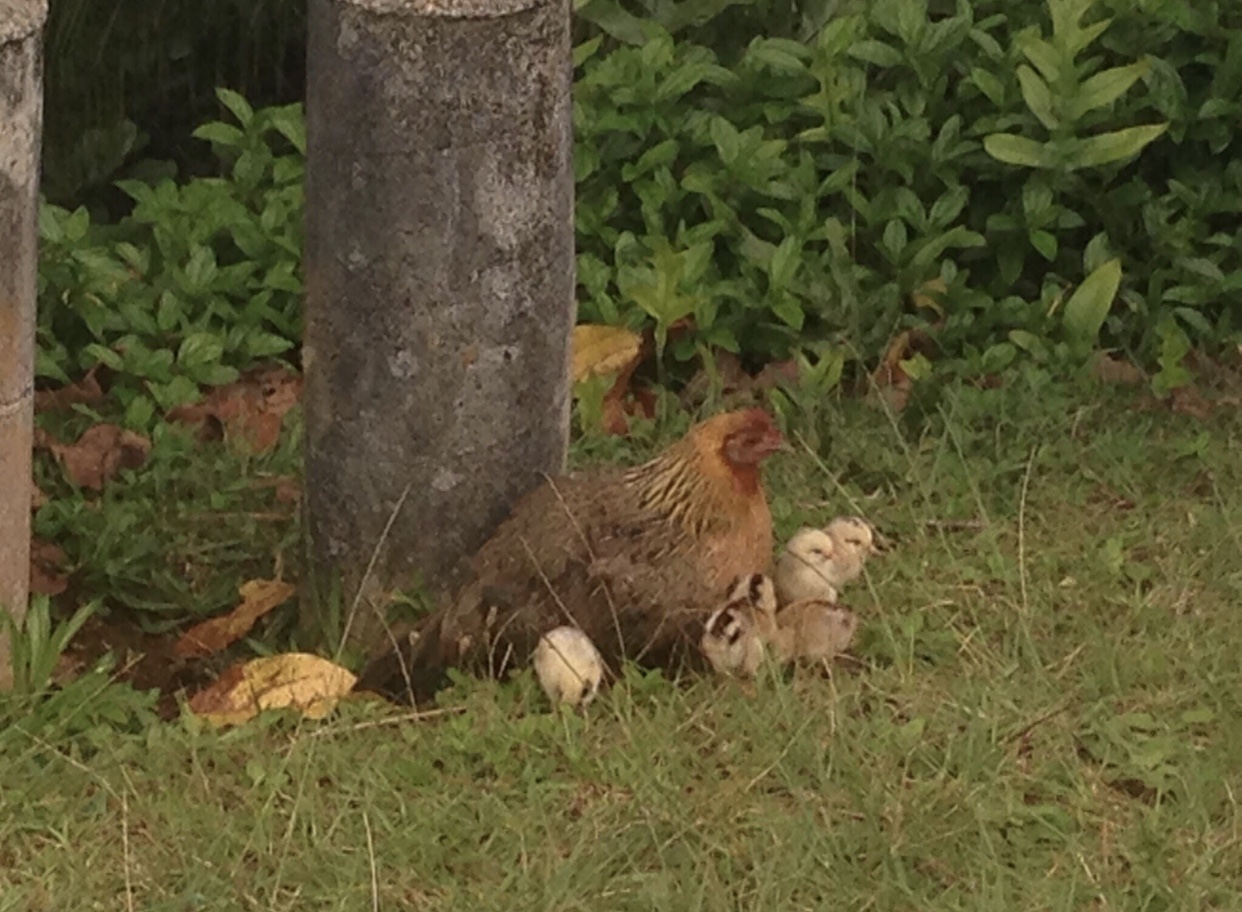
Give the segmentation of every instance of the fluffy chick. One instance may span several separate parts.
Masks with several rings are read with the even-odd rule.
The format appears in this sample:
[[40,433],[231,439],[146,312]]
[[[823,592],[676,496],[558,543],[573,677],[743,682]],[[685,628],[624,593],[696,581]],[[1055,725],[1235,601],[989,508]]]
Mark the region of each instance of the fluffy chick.
[[764,574],[757,573],[737,577],[731,585],[724,605],[708,617],[700,642],[701,648],[713,670],[720,674],[743,677],[753,677],[765,658],[765,644],[776,634],[776,596],[772,580]]
[[778,561],[776,572],[776,590],[781,606],[806,599],[815,599],[835,603],[843,586],[858,578],[868,557],[877,552],[873,529],[867,521],[857,516],[836,517],[823,529],[801,528],[788,542]]
[[798,661],[826,664],[851,646],[858,627],[858,617],[851,611],[824,600],[807,598],[785,606],[776,617],[777,629],[770,641],[773,651],[782,663]]
[[540,638],[534,651],[533,663],[538,680],[553,704],[588,705],[597,695],[603,676],[603,662],[599,652],[590,638],[579,629],[569,626],[560,626],[549,631]]

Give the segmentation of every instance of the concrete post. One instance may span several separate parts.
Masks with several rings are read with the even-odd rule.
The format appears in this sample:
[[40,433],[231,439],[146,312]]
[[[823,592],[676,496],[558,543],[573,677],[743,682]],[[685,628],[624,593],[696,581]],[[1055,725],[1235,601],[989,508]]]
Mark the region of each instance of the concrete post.
[[[0,611],[7,610],[16,620],[24,617],[28,601],[33,419],[33,383],[37,278],[38,196],[42,116],[42,30],[47,14],[46,0],[0,0]],[[12,687],[9,640],[0,632],[0,691]]]
[[[452,584],[454,567],[486,539],[515,499],[564,466],[569,420],[569,346],[575,311],[569,0],[310,0],[307,111],[306,331],[305,338],[306,501],[311,551],[321,582],[325,571],[340,572],[348,608],[366,575],[367,583],[350,635],[355,646],[378,643],[385,592],[419,581],[435,593]],[[407,487],[403,506],[384,533]]]

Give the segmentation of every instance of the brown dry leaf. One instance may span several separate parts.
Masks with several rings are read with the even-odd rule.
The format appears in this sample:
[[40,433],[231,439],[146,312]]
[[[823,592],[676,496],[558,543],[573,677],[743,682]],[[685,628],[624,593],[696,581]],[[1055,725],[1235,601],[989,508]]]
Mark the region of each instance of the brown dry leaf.
[[754,389],[767,390],[782,386],[796,386],[801,378],[797,361],[791,360],[767,363],[752,379],[751,384]]
[[1093,359],[1091,367],[1093,375],[1103,383],[1131,386],[1141,385],[1146,380],[1143,372],[1129,360],[1113,356],[1105,352],[1098,352]]
[[594,376],[626,372],[640,359],[643,346],[643,337],[626,327],[594,324],[581,324],[574,327],[572,342],[571,382],[575,384]]
[[32,594],[51,596],[61,595],[68,587],[68,575],[62,571],[69,558],[58,545],[36,537],[31,539],[30,550],[30,573],[29,586]]
[[246,635],[260,618],[290,598],[296,591],[296,587],[287,581],[258,579],[245,582],[238,588],[242,601],[228,614],[206,620],[186,631],[174,645],[173,654],[180,658],[200,658],[222,650]]
[[879,395],[885,400],[893,411],[899,412],[905,408],[910,398],[913,382],[903,369],[900,362],[909,357],[911,330],[906,330],[897,335],[890,343],[880,363],[873,374],[873,380]]
[[31,510],[35,512],[48,502],[48,497],[32,479],[31,486]]
[[942,278],[937,277],[923,283],[920,287],[911,294],[911,300],[916,308],[922,308],[932,310],[939,318],[944,319],[944,309],[941,303],[942,298],[948,291],[948,287]]
[[166,419],[198,427],[200,439],[243,440],[255,454],[270,451],[278,442],[284,415],[298,402],[303,380],[283,367],[268,367],[245,372],[235,383],[215,388],[200,402],[173,408],[166,415]]
[[88,371],[81,380],[54,390],[42,390],[34,392],[34,408],[36,413],[67,409],[76,404],[95,404],[105,397],[96,375],[100,365],[97,364]]
[[112,424],[100,424],[87,429],[74,444],[62,444],[48,433],[36,434],[36,446],[44,446],[59,460],[72,483],[80,487],[98,491],[123,468],[136,469],[144,464],[151,447],[150,441],[141,435]]
[[1188,415],[1199,420],[1207,420],[1212,414],[1212,403],[1203,397],[1196,387],[1187,385],[1173,389],[1170,396],[1171,409],[1175,413]]
[[242,724],[264,710],[288,707],[300,709],[307,718],[321,719],[331,712],[340,698],[352,690],[357,677],[346,669],[318,656],[302,653],[290,653],[255,659],[232,667],[224,672],[216,682],[196,694],[188,703],[191,711],[216,725]]

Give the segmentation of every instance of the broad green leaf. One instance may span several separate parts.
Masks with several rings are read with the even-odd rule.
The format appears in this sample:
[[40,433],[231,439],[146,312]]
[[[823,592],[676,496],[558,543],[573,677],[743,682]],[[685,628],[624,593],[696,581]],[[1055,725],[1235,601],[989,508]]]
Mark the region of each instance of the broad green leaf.
[[985,70],[977,67],[971,70],[970,78],[993,105],[1001,106],[1005,97],[1004,85],[996,76]]
[[1054,168],[1057,163],[1056,156],[1048,146],[1027,138],[1011,134],[998,133],[985,136],[983,142],[985,151],[994,158],[1008,164],[1039,168]]
[[778,293],[770,296],[769,301],[772,312],[783,322],[796,331],[800,331],[803,327],[805,315],[799,302],[791,295],[787,293]]
[[1060,80],[1062,63],[1060,53],[1053,46],[1043,39],[1033,37],[1021,42],[1021,51],[1035,67],[1046,82],[1051,83],[1056,83]]
[[1058,250],[1058,243],[1055,236],[1044,230],[1037,229],[1030,232],[1029,237],[1031,243],[1044,259],[1050,262],[1055,261]]
[[911,265],[921,267],[930,265],[935,261],[950,247],[961,248],[975,248],[985,246],[986,240],[982,235],[959,225],[935,237],[922,242],[917,251],[911,258]]
[[723,162],[727,165],[733,164],[737,159],[740,150],[741,138],[737,129],[728,121],[722,117],[714,117],[710,123],[709,131],[713,142]]
[[191,135],[196,138],[226,146],[239,146],[244,142],[245,134],[238,127],[220,122],[209,122],[195,129]]
[[898,65],[904,60],[901,52],[889,45],[877,40],[864,40],[853,43],[848,49],[849,56],[880,67],[890,67]]
[[[603,35],[596,35],[595,37],[578,45],[573,48],[573,64],[574,68],[581,67],[584,62],[591,58],[600,46],[603,40]],[[581,0],[575,0],[575,9],[582,5]]]
[[797,271],[801,255],[801,244],[796,237],[786,237],[776,249],[769,265],[769,278],[771,287],[775,290],[783,290],[787,288]]
[[1067,49],[1071,55],[1076,55],[1097,39],[1112,23],[1112,18],[1107,18],[1079,30],[1067,41]]
[[1077,119],[1089,111],[1109,105],[1122,96],[1133,84],[1150,70],[1148,61],[1141,61],[1132,65],[1112,68],[1093,75],[1081,84],[1076,95],[1069,102],[1069,108],[1072,112],[1072,118]]
[[279,132],[294,148],[298,153],[305,154],[306,146],[305,122],[301,104],[293,104],[271,109],[267,112],[271,126]]
[[1036,72],[1026,65],[1018,65],[1017,73],[1024,100],[1031,111],[1048,130],[1055,130],[1061,122],[1055,113],[1053,96],[1047,84]]
[[186,368],[197,367],[218,362],[223,354],[224,348],[223,344],[219,337],[205,332],[198,332],[187,335],[181,343],[177,356],[177,363]]
[[217,88],[216,93],[218,99],[237,119],[243,128],[249,126],[254,116],[253,108],[243,96],[232,90],[225,88]]
[[964,186],[960,185],[947,191],[932,205],[929,215],[930,222],[936,228],[946,228],[961,212],[969,198],[969,190]]
[[1067,162],[1068,167],[1072,169],[1095,167],[1122,160],[1135,155],[1165,132],[1169,126],[1164,124],[1133,127],[1098,135],[1079,141],[1071,153]]
[[1064,329],[1072,342],[1086,346],[1094,344],[1115,297],[1120,283],[1122,273],[1120,259],[1115,258],[1108,261],[1091,273],[1074,292],[1065,305],[1062,317]]

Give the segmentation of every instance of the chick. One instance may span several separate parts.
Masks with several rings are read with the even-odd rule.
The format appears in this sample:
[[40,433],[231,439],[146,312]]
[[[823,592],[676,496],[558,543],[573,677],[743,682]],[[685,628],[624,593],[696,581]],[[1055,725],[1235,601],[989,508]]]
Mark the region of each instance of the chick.
[[788,605],[776,616],[777,630],[770,640],[772,650],[782,663],[798,661],[827,664],[851,645],[858,628],[858,617],[851,611],[820,599],[805,599]]
[[782,606],[804,599],[818,599],[835,604],[842,586],[858,578],[868,557],[877,552],[873,529],[867,521],[856,515],[834,518],[824,529],[801,528],[788,542],[778,561],[776,572],[776,592]]
[[595,645],[581,630],[570,626],[560,626],[549,631],[540,638],[533,655],[533,663],[538,680],[553,704],[588,705],[597,695],[603,676],[603,661]]
[[714,670],[720,674],[753,677],[763,662],[765,655],[765,643],[776,634],[776,597],[772,580],[763,573],[737,577],[731,585],[724,605],[708,618],[700,642],[701,649]]

